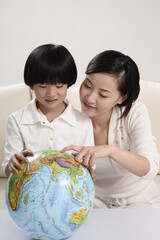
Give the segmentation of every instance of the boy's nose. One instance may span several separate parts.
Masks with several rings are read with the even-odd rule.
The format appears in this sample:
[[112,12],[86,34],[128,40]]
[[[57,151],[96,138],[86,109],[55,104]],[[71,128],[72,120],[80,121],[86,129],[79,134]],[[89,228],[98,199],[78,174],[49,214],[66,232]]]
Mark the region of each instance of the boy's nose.
[[51,97],[55,96],[56,92],[55,90],[56,90],[55,86],[54,85],[50,85],[49,87],[48,85],[47,94],[47,95]]

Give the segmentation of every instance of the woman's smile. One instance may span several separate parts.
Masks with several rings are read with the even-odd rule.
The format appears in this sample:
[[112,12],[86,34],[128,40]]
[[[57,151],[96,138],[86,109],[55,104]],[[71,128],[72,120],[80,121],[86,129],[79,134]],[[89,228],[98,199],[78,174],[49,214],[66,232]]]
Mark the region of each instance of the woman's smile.
[[92,109],[90,110],[95,109],[97,108],[93,106],[86,102],[83,103],[84,105],[87,109]]

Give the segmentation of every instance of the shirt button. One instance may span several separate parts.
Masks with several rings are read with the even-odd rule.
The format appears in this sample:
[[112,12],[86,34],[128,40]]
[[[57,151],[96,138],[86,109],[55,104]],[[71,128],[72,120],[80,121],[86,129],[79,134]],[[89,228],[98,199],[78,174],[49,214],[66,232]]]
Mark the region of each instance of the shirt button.
[[42,122],[42,124],[47,124],[44,122]]
[[50,140],[53,141],[53,138],[51,136]]

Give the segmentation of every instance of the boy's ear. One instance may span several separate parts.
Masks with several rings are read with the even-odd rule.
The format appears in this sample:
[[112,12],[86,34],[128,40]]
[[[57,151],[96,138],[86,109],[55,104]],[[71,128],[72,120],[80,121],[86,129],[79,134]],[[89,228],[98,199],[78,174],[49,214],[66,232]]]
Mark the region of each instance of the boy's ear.
[[117,104],[121,104],[127,99],[128,95],[129,94],[124,94],[126,95],[121,96],[118,100]]
[[30,86],[30,89],[33,90],[34,90],[34,87]]

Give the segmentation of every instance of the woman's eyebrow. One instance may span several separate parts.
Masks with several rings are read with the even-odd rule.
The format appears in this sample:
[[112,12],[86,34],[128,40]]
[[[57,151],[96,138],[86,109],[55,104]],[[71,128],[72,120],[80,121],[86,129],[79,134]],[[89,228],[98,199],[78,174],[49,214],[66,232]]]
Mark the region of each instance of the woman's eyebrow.
[[104,89],[100,89],[100,90],[105,92],[112,93],[111,91]]
[[93,85],[93,84],[87,77],[86,79],[89,83]]
[[[100,90],[111,94],[112,92],[108,90],[104,89],[100,89]],[[87,77],[86,79],[89,83],[93,85],[93,84]]]

